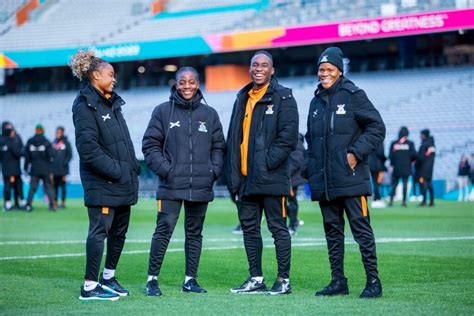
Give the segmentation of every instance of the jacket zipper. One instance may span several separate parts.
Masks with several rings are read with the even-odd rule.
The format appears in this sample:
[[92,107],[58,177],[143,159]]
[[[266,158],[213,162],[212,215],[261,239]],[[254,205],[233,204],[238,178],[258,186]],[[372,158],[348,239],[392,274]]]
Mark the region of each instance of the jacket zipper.
[[193,152],[192,135],[192,104],[190,104],[189,113],[189,139],[190,159],[190,183],[189,198],[191,202],[192,200],[192,191],[193,173],[193,165],[192,161],[193,159],[193,155],[192,150]]
[[330,126],[330,130],[332,136],[334,132],[334,112],[331,112]]
[[323,162],[324,160],[323,169],[324,178],[325,186],[325,195],[328,202],[329,200],[328,188],[327,173],[327,157],[326,159],[327,151],[327,119],[328,115],[327,112],[329,112],[329,98],[327,98],[328,100],[326,103],[325,107],[322,109],[327,113],[323,113],[324,117],[323,122],[323,127],[324,147],[323,145],[324,151],[324,156]]

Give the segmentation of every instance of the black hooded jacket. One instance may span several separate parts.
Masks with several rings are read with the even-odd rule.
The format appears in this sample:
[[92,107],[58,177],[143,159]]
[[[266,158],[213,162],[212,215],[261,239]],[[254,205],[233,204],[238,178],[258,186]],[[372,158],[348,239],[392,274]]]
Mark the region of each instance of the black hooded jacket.
[[27,142],[25,148],[25,154],[24,169],[29,175],[34,176],[49,176],[51,173],[52,162],[54,158],[54,153],[50,141],[42,134],[37,134],[30,138]]
[[22,140],[20,136],[16,134],[13,138],[9,136],[10,130],[3,129],[0,138],[0,161],[2,165],[2,174],[5,176],[21,176],[20,159],[24,152],[24,148]]
[[200,102],[204,99],[202,93],[199,89],[195,96],[189,101],[184,100],[173,85],[171,92],[170,100],[157,106],[153,112],[147,128],[143,136],[142,149],[147,166],[160,177],[157,192],[157,199],[197,201],[202,202],[210,201],[214,199],[213,183],[221,174],[223,166],[223,158],[225,146],[224,137],[219,117],[215,109]]
[[60,139],[55,139],[53,143],[53,148],[55,149],[55,153],[52,170],[54,176],[65,176],[69,174],[69,163],[72,158],[72,151],[71,146],[66,136],[64,136]]
[[[309,179],[312,200],[333,200],[340,197],[365,196],[371,195],[370,173],[368,163],[368,156],[383,142],[385,135],[385,125],[379,113],[372,104],[363,91],[343,76],[328,89],[324,89],[320,84],[311,103],[308,117],[306,138],[308,146],[308,158],[307,172]],[[353,153],[358,162],[354,170],[350,168],[347,159],[347,153]]]
[[417,175],[426,179],[432,179],[433,175],[434,164],[435,156],[436,149],[435,148],[434,137],[430,136],[425,139],[422,142],[419,149],[416,161],[416,165]]
[[248,172],[245,178],[241,172],[241,157],[240,146],[243,135],[243,120],[248,99],[248,94],[254,83],[250,83],[240,90],[234,104],[227,139],[226,164],[226,181],[230,192],[239,196],[258,195],[288,196],[290,191],[289,157],[292,151],[296,149],[298,138],[298,114],[297,105],[290,89],[280,85],[276,79],[272,78],[265,94],[256,104],[253,111],[250,129],[248,148]]
[[138,175],[140,171],[140,167],[135,155],[133,145],[121,108],[126,103],[114,91],[108,99],[89,83],[77,96],[72,107],[76,141],[76,146],[80,160],[80,173],[84,192],[85,206],[90,207],[115,207],[136,204],[138,195]]
[[402,127],[399,132],[399,139],[391,143],[389,155],[390,163],[393,167],[393,176],[405,177],[412,174],[412,163],[417,157],[416,150],[413,142],[407,139],[409,133],[407,127]]

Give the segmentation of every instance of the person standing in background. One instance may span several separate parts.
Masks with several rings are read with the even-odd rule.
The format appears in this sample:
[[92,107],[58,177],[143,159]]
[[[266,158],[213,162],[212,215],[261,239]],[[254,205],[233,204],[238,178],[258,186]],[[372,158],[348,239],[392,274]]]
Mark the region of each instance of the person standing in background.
[[44,135],[44,129],[41,124],[37,124],[35,128],[35,135],[27,141],[25,148],[25,154],[24,169],[30,176],[30,186],[26,203],[25,211],[30,212],[34,209],[32,205],[34,196],[38,188],[40,179],[42,181],[44,192],[47,195],[49,204],[49,211],[56,211],[56,206],[54,202],[54,193],[51,181],[51,172],[52,162],[54,158],[54,154],[52,146],[49,140]]
[[298,219],[298,208],[299,208],[297,199],[298,187],[307,183],[307,179],[303,178],[302,172],[305,166],[305,160],[304,135],[300,134],[299,133],[299,137],[297,147],[290,155],[290,173],[291,189],[290,194],[288,198],[288,207],[289,229],[291,235],[295,234],[300,225],[300,221]]
[[[10,122],[6,121],[2,123],[2,134],[0,137],[0,160],[2,164],[2,171],[4,183],[4,210],[7,211],[14,209],[20,209],[24,207],[26,203],[24,199],[23,190],[23,182],[21,178],[20,158],[23,154],[24,148],[22,140],[20,136],[16,134],[16,132],[13,126]],[[11,203],[11,194],[12,188],[14,193],[14,204]]]
[[434,190],[432,182],[433,172],[434,166],[435,154],[436,150],[433,136],[430,135],[430,131],[427,129],[422,130],[420,135],[421,139],[421,144],[418,153],[417,157],[416,164],[417,173],[419,177],[418,181],[419,181],[421,187],[421,191],[423,199],[419,206],[426,206],[427,194],[428,190],[430,194],[430,201],[429,205],[430,207],[434,206]]
[[469,182],[471,167],[469,163],[468,158],[465,154],[463,154],[458,165],[457,184],[458,182],[458,201],[468,201],[469,193]]
[[[72,153],[71,146],[67,138],[64,134],[64,127],[60,126],[56,130],[56,137],[53,143],[53,148],[55,149],[55,153],[52,170],[53,176],[55,203],[59,208],[66,208],[65,200],[66,202],[66,179],[69,172],[69,164],[72,158]],[[58,204],[59,194],[59,190],[61,190],[62,196],[61,200],[61,204]]]
[[370,169],[372,184],[374,193],[374,197],[371,206],[373,208],[385,208],[385,202],[381,198],[380,189],[379,185],[382,183],[383,172],[388,170],[385,166],[386,157],[384,151],[384,145],[382,142],[376,149],[376,150],[369,155],[368,160],[369,165]]
[[412,162],[416,159],[417,155],[414,143],[408,139],[409,132],[407,127],[404,126],[400,128],[398,140],[393,141],[391,144],[389,154],[390,163],[393,168],[392,177],[392,188],[391,190],[389,206],[393,206],[393,201],[400,178],[403,183],[403,195],[402,206],[407,208],[407,195],[408,179],[412,172]]

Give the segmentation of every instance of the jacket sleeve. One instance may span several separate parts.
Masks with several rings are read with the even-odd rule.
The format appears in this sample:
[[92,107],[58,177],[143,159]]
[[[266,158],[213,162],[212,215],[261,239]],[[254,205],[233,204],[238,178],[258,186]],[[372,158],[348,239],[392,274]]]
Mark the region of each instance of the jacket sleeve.
[[151,171],[163,178],[167,177],[172,167],[170,162],[166,158],[164,152],[166,151],[163,147],[166,134],[166,128],[163,122],[166,121],[162,114],[160,107],[156,107],[152,114],[151,118],[142,140],[142,152],[143,152],[146,164]]
[[98,127],[94,116],[92,110],[83,104],[79,104],[73,107],[73,121],[75,128],[76,146],[81,162],[91,168],[94,172],[103,177],[113,180],[118,180],[121,175],[121,170],[119,162],[108,155],[101,147],[98,142],[99,136],[99,127]]
[[221,123],[217,112],[213,108],[214,118],[214,129],[212,133],[211,155],[210,159],[213,167],[213,171],[216,177],[216,179],[219,178],[222,173],[224,162],[225,141]]
[[277,127],[277,133],[274,141],[268,149],[266,157],[267,168],[271,170],[275,169],[289,157],[292,151],[296,149],[298,138],[298,130],[299,118],[296,101],[293,96],[285,91],[285,96],[280,96],[281,101],[278,112]]
[[141,171],[141,168],[138,160],[136,157],[136,155],[133,142],[131,138],[127,123],[126,122],[124,117],[122,111],[118,111],[118,113],[117,114],[121,116],[121,120],[123,121],[126,133],[126,138],[127,145],[129,152],[130,158],[132,159],[131,163],[134,164],[131,166],[137,175],[139,175]]
[[304,160],[304,164],[302,170],[302,176],[307,179],[309,177],[308,173],[308,169],[309,159],[311,151],[312,145],[311,131],[310,120],[311,118],[310,113],[314,112],[313,107],[313,101],[311,101],[309,110],[307,118],[307,126],[305,136],[307,147],[305,151]]
[[359,161],[363,160],[365,158],[377,148],[384,140],[386,131],[385,125],[379,113],[367,97],[363,90],[360,90],[352,95],[352,99],[355,118],[357,122],[362,128],[363,132],[359,137],[348,149],[348,151],[354,154]]
[[70,163],[70,162],[72,159],[72,150],[71,145],[69,141],[66,141],[66,155],[65,160],[66,164]]
[[415,148],[414,143],[410,142],[410,158],[412,162],[416,160],[418,155],[417,156],[417,152]]

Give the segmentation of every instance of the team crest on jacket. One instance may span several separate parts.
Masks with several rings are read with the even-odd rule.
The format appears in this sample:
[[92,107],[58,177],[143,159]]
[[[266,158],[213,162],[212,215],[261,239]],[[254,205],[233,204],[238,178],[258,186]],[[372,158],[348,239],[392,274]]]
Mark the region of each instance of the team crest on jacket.
[[180,121],[172,122],[170,120],[170,129],[172,129],[174,127],[180,127]]
[[346,112],[344,108],[345,106],[345,104],[344,104],[337,105],[338,109],[337,108],[336,114],[341,115],[346,114]]
[[270,115],[274,113],[273,108],[273,104],[269,104],[268,106],[267,104],[267,109],[265,113],[266,115]]
[[103,115],[102,118],[104,122],[108,119],[110,120],[111,118],[109,112],[107,115]]
[[207,133],[208,131],[207,132],[206,122],[199,121],[200,127],[199,125],[198,131],[201,132]]

